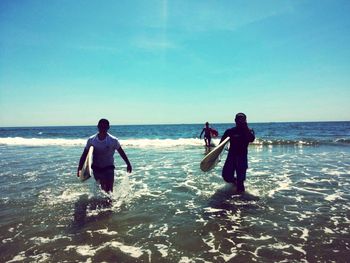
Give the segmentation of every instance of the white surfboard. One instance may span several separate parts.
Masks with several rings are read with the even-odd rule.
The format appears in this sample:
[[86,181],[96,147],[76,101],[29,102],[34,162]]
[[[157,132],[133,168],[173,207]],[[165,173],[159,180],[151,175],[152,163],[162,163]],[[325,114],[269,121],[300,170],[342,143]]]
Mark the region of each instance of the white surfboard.
[[227,142],[229,141],[230,137],[227,137],[226,139],[217,146],[205,156],[202,160],[200,164],[200,169],[204,172],[206,172],[214,168],[218,161],[220,155],[224,149]]
[[86,158],[79,176],[82,182],[88,179],[92,176],[92,167],[91,169],[92,162],[92,158],[94,147],[92,146],[90,146],[88,153]]

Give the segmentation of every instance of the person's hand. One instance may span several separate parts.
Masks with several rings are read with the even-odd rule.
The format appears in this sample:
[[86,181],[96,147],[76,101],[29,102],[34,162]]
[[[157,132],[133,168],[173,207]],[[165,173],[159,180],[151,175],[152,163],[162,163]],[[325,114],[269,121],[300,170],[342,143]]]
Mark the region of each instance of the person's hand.
[[77,177],[79,177],[81,172],[81,170],[77,170]]
[[127,172],[130,173],[132,172],[132,167],[129,163],[127,166]]

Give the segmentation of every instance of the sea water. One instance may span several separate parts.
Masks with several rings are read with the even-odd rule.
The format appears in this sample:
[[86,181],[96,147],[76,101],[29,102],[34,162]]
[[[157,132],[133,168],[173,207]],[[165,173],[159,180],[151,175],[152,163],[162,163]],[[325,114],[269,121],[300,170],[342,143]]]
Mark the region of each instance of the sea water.
[[[88,137],[96,132],[96,127],[48,127],[0,128],[0,262],[331,262],[347,262],[350,257],[350,122],[331,122],[327,123],[267,123],[250,125],[255,131],[257,139],[249,148],[249,168],[247,172],[246,193],[238,196],[233,186],[225,183],[220,175],[227,152],[223,154],[221,162],[210,172],[204,174],[198,166],[206,151],[203,140],[198,137],[204,125],[153,125],[111,126],[110,133],[117,136],[133,167],[133,173],[127,174],[124,162],[116,152],[115,159],[116,165],[114,191],[111,206],[105,205],[105,196],[92,178],[82,184],[76,176],[77,165]],[[215,124],[220,136],[231,124]]]

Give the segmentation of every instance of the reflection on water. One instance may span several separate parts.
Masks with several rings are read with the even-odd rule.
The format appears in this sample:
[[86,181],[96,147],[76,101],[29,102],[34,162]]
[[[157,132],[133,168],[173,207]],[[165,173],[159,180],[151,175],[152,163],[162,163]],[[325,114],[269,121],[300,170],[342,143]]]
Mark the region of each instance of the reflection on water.
[[[348,237],[350,222],[349,206],[350,170],[350,151],[346,148],[337,149],[324,147],[251,147],[249,159],[250,168],[247,174],[246,193],[238,194],[235,187],[224,182],[221,177],[222,163],[208,173],[200,172],[199,163],[203,156],[203,148],[196,147],[128,149],[128,154],[134,165],[134,172],[129,176],[122,165],[116,171],[115,192],[109,197],[102,194],[92,179],[82,183],[77,179],[75,174],[80,148],[42,147],[19,147],[0,146],[2,152],[1,167],[11,167],[11,171],[4,169],[0,172],[0,205],[1,261],[56,262],[221,262],[229,261],[240,262],[311,261],[340,261],[349,255]],[[117,166],[123,163],[117,159]]]
[[[97,221],[102,218],[112,214],[112,200],[108,197],[100,198],[102,197],[93,197],[91,198],[87,195],[81,195],[75,204],[74,215],[73,227],[78,228],[84,226],[90,222]],[[86,216],[89,214],[89,217]]]

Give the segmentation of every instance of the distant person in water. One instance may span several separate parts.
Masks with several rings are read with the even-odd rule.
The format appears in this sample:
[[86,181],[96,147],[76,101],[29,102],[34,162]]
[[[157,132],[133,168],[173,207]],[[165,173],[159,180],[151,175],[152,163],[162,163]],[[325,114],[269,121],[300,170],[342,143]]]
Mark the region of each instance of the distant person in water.
[[201,138],[203,133],[204,133],[204,136],[205,146],[210,147],[211,145],[211,128],[209,127],[209,123],[207,122],[206,121],[205,126],[202,131],[199,137]]
[[104,191],[108,193],[113,191],[114,177],[114,154],[116,150],[127,165],[127,172],[132,173],[132,167],[129,161],[127,156],[121,146],[117,138],[108,133],[109,127],[110,129],[109,121],[105,119],[101,119],[98,123],[98,133],[90,137],[88,140],[83,153],[80,159],[77,176],[79,177],[80,172],[82,168],[90,147],[90,146],[94,146],[93,160],[92,167],[95,180],[99,183]]
[[230,146],[226,161],[223,168],[222,173],[223,178],[226,182],[231,183],[237,184],[237,191],[240,193],[244,192],[245,190],[244,182],[246,178],[246,171],[248,167],[248,162],[247,158],[248,152],[248,147],[249,143],[255,141],[255,135],[253,130],[248,128],[246,115],[243,113],[238,113],[235,118],[236,127],[226,130],[224,134],[221,139],[220,143],[228,137],[230,137]]

